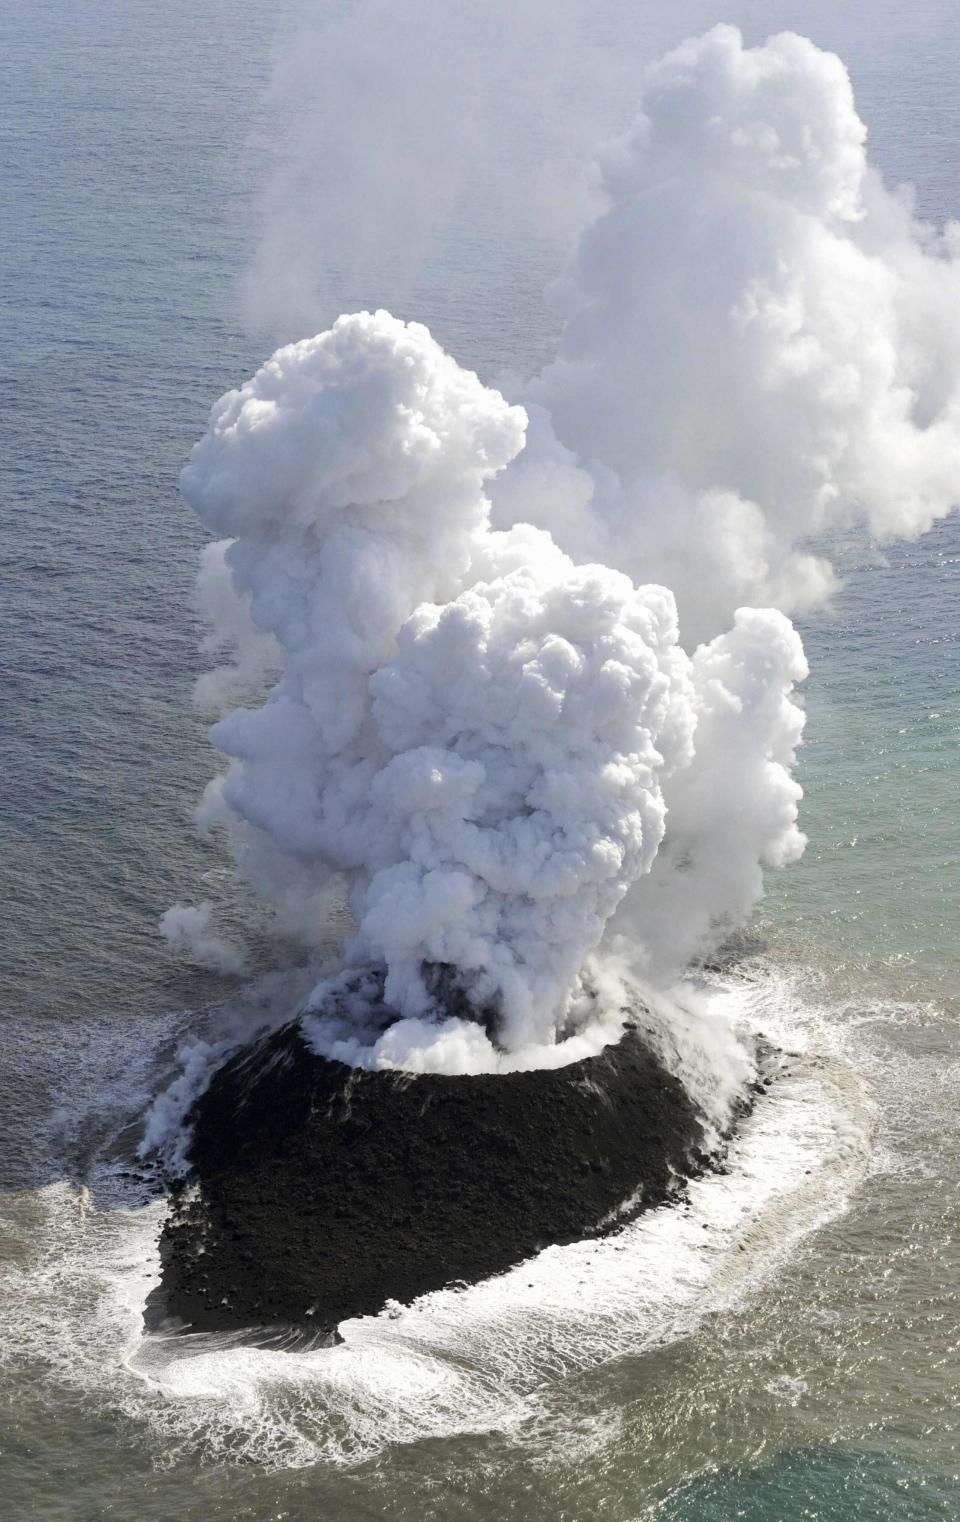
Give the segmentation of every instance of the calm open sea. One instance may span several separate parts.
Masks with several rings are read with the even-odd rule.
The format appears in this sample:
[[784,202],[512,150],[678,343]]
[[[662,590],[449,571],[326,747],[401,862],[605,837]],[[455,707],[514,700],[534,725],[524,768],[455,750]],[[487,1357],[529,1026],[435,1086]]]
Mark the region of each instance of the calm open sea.
[[[176,476],[215,396],[250,373],[272,344],[242,327],[237,287],[252,258],[253,200],[286,117],[266,96],[275,54],[297,30],[302,4],[173,0],[0,0],[0,334],[3,346],[0,662],[0,1511],[45,1522],[402,1518],[728,1522],[907,1522],[960,1518],[958,915],[960,908],[960,525],[955,516],[919,543],[880,555],[842,546],[845,588],[828,614],[806,622],[808,731],[800,769],[809,846],[804,862],[773,880],[755,923],[763,950],[742,977],[714,990],[793,1052],[791,1076],[738,1145],[730,1174],[695,1186],[689,1207],[649,1219],[612,1244],[548,1255],[535,1268],[389,1321],[357,1323],[342,1350],[277,1356],[212,1343],[183,1356],[138,1336],[158,1217],[123,1176],[129,1130],[187,1032],[215,1026],[228,985],[172,963],[155,926],[173,900],[230,895],[224,859],[191,830],[190,811],[211,771],[211,753],[189,703],[199,634],[190,599],[200,532],[176,497]],[[605,90],[583,84],[584,145],[624,123],[638,64],[717,19],[738,21],[752,42],[789,25],[840,51],[850,67],[875,158],[891,179],[911,179],[925,216],[960,216],[960,12],[954,0],[834,4],[823,0],[597,0],[589,24],[597,55],[612,59]],[[488,379],[535,369],[551,339],[540,293],[558,265],[557,247],[481,217],[482,196],[464,203],[428,268],[406,280],[327,274],[328,311],[379,300],[429,321],[439,339]]]

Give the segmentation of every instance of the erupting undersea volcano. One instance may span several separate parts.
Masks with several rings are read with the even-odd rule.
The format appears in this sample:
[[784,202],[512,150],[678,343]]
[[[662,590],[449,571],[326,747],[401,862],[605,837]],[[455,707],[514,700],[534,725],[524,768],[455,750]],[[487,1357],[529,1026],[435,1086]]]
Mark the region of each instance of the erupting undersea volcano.
[[[869,169],[848,79],[838,60],[789,34],[747,51],[734,28],[720,27],[647,71],[638,122],[598,160],[604,203],[557,291],[563,324],[557,357],[513,405],[455,362],[423,328],[380,311],[340,317],[328,331],[279,349],[251,380],[220,399],[182,477],[183,496],[216,538],[203,555],[201,597],[231,663],[201,679],[200,699],[224,711],[211,736],[229,766],[207,791],[200,817],[229,831],[239,874],[309,945],[339,893],[353,920],[341,963],[281,1025],[231,1056],[193,1106],[189,1178],[165,1231],[165,1307],[193,1325],[297,1324],[331,1334],[339,1319],[449,1282],[499,1271],[544,1245],[612,1229],[706,1163],[756,1076],[756,1056],[731,1033],[672,1019],[666,991],[745,919],[762,886],[762,868],[795,861],[804,849],[791,770],[804,719],[792,691],[807,669],[789,614],[826,598],[834,573],[808,542],[837,523],[860,521],[877,537],[920,532],[951,507],[958,445],[953,234],[938,240]],[[172,941],[231,954],[209,931],[208,910],[177,907],[164,920]]]

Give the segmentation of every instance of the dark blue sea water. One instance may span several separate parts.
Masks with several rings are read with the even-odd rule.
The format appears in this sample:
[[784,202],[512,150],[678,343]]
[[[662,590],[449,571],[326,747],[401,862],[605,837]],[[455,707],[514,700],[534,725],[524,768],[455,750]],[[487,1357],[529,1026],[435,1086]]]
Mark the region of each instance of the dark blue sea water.
[[[178,499],[175,479],[213,399],[252,370],[272,344],[246,317],[239,284],[255,258],[258,195],[291,133],[291,103],[268,93],[275,63],[311,7],[113,0],[0,0],[0,177],[0,328],[4,358],[0,495],[0,902],[0,1466],[13,1519],[501,1518],[689,1522],[913,1522],[958,1517],[958,1006],[960,526],[954,516],[919,543],[886,551],[840,546],[845,585],[832,611],[806,623],[808,731],[800,767],[809,847],[803,862],[772,882],[755,924],[765,950],[739,992],[798,1053],[796,1103],[744,1159],[727,1195],[697,1203],[694,1224],[719,1244],[708,1268],[683,1237],[638,1240],[636,1284],[613,1261],[583,1270],[617,1313],[609,1326],[595,1306],[577,1338],[577,1295],[554,1317],[479,1307],[475,1340],[458,1344],[441,1310],[420,1338],[363,1342],[334,1368],[217,1352],[160,1373],[137,1360],[136,1314],[157,1223],[103,1183],[122,1128],[170,1068],[174,1046],[236,988],[172,961],[156,926],[174,900],[230,897],[225,861],[190,821],[213,762],[189,693],[199,666],[192,586],[201,534]],[[586,27],[594,65],[573,88],[584,148],[625,121],[639,63],[718,18],[739,21],[751,42],[789,25],[844,53],[876,158],[890,178],[912,180],[925,216],[959,216],[960,14],[951,0],[915,4],[600,0]],[[317,325],[343,307],[380,300],[428,321],[444,344],[490,379],[535,369],[553,331],[540,294],[562,260],[557,236],[534,237],[496,195],[504,164],[482,165],[419,266],[384,258],[353,269],[317,257]],[[503,105],[544,156],[562,134],[509,71]]]

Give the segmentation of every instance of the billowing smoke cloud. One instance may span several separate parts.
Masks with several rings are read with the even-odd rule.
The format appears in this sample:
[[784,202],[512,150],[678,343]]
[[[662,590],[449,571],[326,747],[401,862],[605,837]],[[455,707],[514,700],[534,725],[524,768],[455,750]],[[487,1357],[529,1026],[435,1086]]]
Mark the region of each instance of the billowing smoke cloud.
[[808,674],[801,642],[788,620],[775,610],[743,608],[737,611],[734,628],[697,649],[691,662],[697,714],[696,751],[692,764],[679,773],[669,789],[669,834],[651,876],[638,884],[613,925],[611,938],[631,964],[655,982],[675,975],[694,955],[706,955],[724,935],[740,927],[763,890],[762,866],[781,867],[800,858],[806,843],[796,824],[801,788],[790,774],[806,717],[791,698],[793,686]]
[[[798,787],[789,775],[804,720],[791,695],[807,666],[785,611],[815,605],[834,585],[831,568],[805,541],[855,514],[878,536],[921,532],[955,500],[958,459],[954,234],[934,237],[868,169],[848,80],[838,60],[789,35],[747,52],[733,28],[720,27],[647,71],[638,123],[600,158],[605,208],[585,235],[558,297],[566,319],[558,355],[517,408],[458,366],[420,326],[365,312],[277,353],[244,387],[221,398],[181,480],[185,497],[217,538],[204,563],[201,592],[233,664],[205,679],[202,699],[225,701],[275,675],[265,703],[226,714],[211,733],[231,765],[206,796],[203,818],[229,826],[239,866],[258,893],[309,927],[336,878],[345,881],[356,929],[344,974],[317,990],[313,1039],[352,1061],[460,1071],[562,1060],[610,1036],[620,1018],[623,972],[664,985],[746,916],[762,887],[762,870],[799,857]],[[383,996],[401,1018],[385,1032],[376,1015]]]
[[640,113],[628,135],[604,148],[597,163],[608,207],[582,237],[572,268],[554,293],[565,322],[558,357],[530,390],[541,411],[522,467],[505,479],[496,512],[509,522],[516,512],[548,527],[568,553],[610,559],[634,577],[661,579],[675,589],[686,639],[716,634],[744,601],[799,611],[823,601],[835,583],[830,565],[807,549],[809,538],[860,519],[878,539],[921,534],[960,499],[960,228],[952,223],[942,234],[913,220],[907,195],[888,191],[865,158],[865,133],[841,60],[790,33],[746,50],[736,29],[722,25],[651,66],[644,77]]
[[[251,626],[283,652],[283,674],[260,709],[238,709],[215,726],[212,738],[233,763],[207,803],[212,815],[235,823],[243,863],[258,891],[281,896],[298,877],[313,890],[335,872],[345,875],[357,928],[350,959],[383,970],[386,1002],[404,1017],[378,1054],[393,1061],[441,1041],[446,1061],[484,1065],[494,1060],[490,1037],[513,1052],[545,1047],[596,1013],[581,975],[624,896],[652,867],[664,833],[667,788],[692,769],[700,708],[714,730],[733,727],[751,789],[766,766],[792,806],[757,823],[748,853],[787,854],[779,836],[793,831],[795,789],[767,757],[769,720],[754,718],[770,688],[775,709],[800,663],[779,614],[758,614],[694,663],[680,648],[673,595],[602,565],[575,565],[541,529],[491,530],[484,482],[509,464],[523,446],[525,415],[455,364],[422,328],[379,313],[342,318],[325,334],[278,351],[248,384],[221,399],[182,479],[183,492],[213,532],[234,536],[213,563],[228,569],[234,594],[219,598],[245,663]],[[454,997],[470,1012],[435,1027]],[[789,655],[771,660],[769,626]],[[747,716],[739,729],[728,711],[737,704]]]
[[[393,756],[371,785],[371,800],[394,838],[394,863],[374,873],[358,904],[360,950],[387,963],[387,999],[405,1012],[428,1012],[432,998],[421,969],[439,964],[454,967],[476,1010],[492,1009],[500,1039],[510,1048],[551,1039],[585,958],[599,943],[607,920],[629,887],[650,868],[662,838],[665,813],[660,781],[688,761],[694,721],[685,660],[677,649],[673,599],[662,588],[635,589],[623,575],[598,566],[576,567],[547,542],[525,535],[519,547],[525,563],[470,588],[444,608],[420,607],[400,632],[395,659],[371,677],[374,724]],[[515,561],[518,547],[507,542],[504,559]],[[499,544],[486,555],[497,569]]]

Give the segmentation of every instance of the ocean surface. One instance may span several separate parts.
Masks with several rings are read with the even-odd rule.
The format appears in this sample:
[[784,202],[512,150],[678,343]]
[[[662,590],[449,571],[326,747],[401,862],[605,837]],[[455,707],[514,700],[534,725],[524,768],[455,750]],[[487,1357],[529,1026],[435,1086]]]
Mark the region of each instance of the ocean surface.
[[[500,1280],[350,1326],[344,1347],[309,1355],[143,1341],[140,1320],[162,1207],[145,1203],[128,1166],[148,1099],[171,1078],[181,1043],[295,996],[297,970],[266,942],[247,986],[176,964],[156,928],[170,903],[210,898],[227,925],[247,915],[217,844],[197,835],[190,818],[214,761],[189,693],[201,664],[191,588],[202,534],[176,496],[176,477],[215,397],[255,369],[273,340],[243,319],[239,287],[255,256],[258,196],[290,131],[290,108],[269,84],[305,13],[301,4],[124,0],[0,0],[0,332],[4,353],[0,554],[0,1493],[5,1517],[56,1522],[402,1518],[728,1522],[911,1522],[960,1518],[960,1093],[957,929],[960,922],[960,522],[955,515],[919,542],[878,552],[855,541],[835,546],[845,585],[828,613],[805,620],[807,736],[799,768],[809,846],[802,863],[771,879],[752,928],[753,957],[706,992],[789,1052],[789,1072],[738,1139],[727,1172],[695,1183],[686,1207],[656,1212],[608,1243],[552,1251]],[[874,157],[890,179],[912,181],[921,213],[937,221],[960,215],[960,14],[953,0],[863,4],[602,0],[590,11],[591,58],[577,102],[585,144],[624,125],[641,62],[718,19],[739,22],[750,42],[790,26],[841,52],[851,70]],[[561,265],[559,245],[490,214],[503,163],[486,166],[414,271],[317,263],[319,316],[375,301],[428,321],[442,342],[489,380],[532,373],[548,351],[553,327],[540,293]],[[552,124],[510,95],[535,152],[550,153]]]

